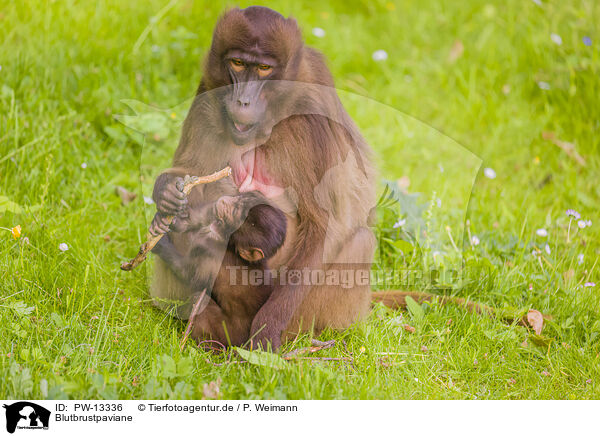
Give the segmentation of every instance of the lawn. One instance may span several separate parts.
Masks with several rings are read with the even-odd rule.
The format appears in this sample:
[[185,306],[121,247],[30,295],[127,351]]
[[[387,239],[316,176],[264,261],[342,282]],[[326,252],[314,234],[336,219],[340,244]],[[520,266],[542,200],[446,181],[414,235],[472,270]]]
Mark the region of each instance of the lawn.
[[[0,0],[0,353],[0,398],[61,399],[213,398],[232,399],[600,399],[600,213],[600,32],[600,5],[596,0],[564,1],[528,0],[444,2],[325,0],[315,3],[281,0],[265,4],[298,20],[308,44],[324,52],[345,105],[375,151],[382,202],[375,231],[380,243],[374,268],[377,289],[395,287],[469,298],[497,308],[525,312],[531,308],[552,316],[539,335],[519,323],[469,313],[462,307],[431,302],[402,313],[377,306],[367,320],[343,332],[325,331],[318,340],[337,340],[334,347],[310,355],[313,359],[243,361],[235,350],[217,356],[188,345],[180,351],[184,324],[154,307],[147,292],[150,264],[127,274],[118,265],[134,254],[143,240],[153,206],[145,203],[155,175],[169,164],[187,108],[200,79],[200,62],[207,52],[215,20],[230,3],[197,1],[96,2]],[[138,196],[124,205],[114,189],[119,185]],[[284,347],[282,353],[311,344],[305,335]],[[408,279],[388,280],[385,271],[413,272]],[[431,281],[431,271],[443,271],[442,280]],[[385,50],[386,60],[373,55],[377,50]],[[570,208],[581,217],[566,215]]]

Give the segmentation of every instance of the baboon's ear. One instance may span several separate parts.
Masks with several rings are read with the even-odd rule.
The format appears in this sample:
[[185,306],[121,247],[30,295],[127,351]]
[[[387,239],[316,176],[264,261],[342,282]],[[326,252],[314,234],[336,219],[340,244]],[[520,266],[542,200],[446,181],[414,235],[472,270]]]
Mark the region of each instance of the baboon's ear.
[[257,262],[261,260],[265,257],[263,252],[261,249],[252,247],[247,249],[241,248],[238,249],[238,254],[244,259],[249,262]]

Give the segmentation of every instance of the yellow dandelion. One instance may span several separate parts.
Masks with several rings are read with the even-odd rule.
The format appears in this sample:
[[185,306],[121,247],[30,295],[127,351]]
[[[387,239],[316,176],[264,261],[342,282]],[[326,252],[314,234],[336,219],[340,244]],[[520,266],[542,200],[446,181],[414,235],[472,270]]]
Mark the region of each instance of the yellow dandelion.
[[322,19],[328,19],[330,15],[328,12],[323,12],[320,14]]
[[170,115],[171,118],[174,119],[176,118],[176,113],[174,112],[173,111]]
[[534,158],[534,162],[537,166],[540,162],[540,160],[539,156],[537,156]]
[[11,231],[12,235],[15,240],[20,238],[21,234],[21,226],[19,225],[16,226],[11,229]]

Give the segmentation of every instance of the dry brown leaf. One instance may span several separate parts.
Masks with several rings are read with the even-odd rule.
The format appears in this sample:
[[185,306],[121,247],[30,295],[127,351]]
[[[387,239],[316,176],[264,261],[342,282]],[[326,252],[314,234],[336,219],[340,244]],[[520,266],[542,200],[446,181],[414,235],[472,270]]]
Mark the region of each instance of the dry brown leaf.
[[526,316],[526,320],[528,324],[534,331],[538,335],[540,335],[543,328],[544,319],[542,313],[534,309],[530,309]]
[[448,57],[448,61],[452,63],[453,63],[457,60],[463,55],[464,51],[464,46],[461,40],[456,40],[453,44],[450,50]]
[[220,388],[222,380],[219,377],[216,381],[212,381],[203,385],[202,391],[204,399],[218,399],[220,395]]
[[403,327],[405,330],[411,333],[413,333],[417,330],[412,326],[411,326],[408,324],[404,324]]
[[117,195],[119,195],[120,198],[123,205],[126,205],[132,201],[137,197],[137,194],[133,192],[129,191],[125,188],[121,186],[116,186],[115,191]]

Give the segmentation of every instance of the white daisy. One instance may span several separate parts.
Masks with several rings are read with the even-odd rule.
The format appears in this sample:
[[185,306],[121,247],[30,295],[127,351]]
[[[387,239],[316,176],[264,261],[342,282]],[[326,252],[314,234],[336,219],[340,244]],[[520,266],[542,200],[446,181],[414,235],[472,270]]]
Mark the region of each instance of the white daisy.
[[312,33],[315,37],[322,38],[326,35],[326,33],[324,29],[317,27],[316,27],[312,29]]
[[384,50],[376,50],[372,55],[372,59],[375,61],[384,61],[388,59],[388,55],[386,51]]

